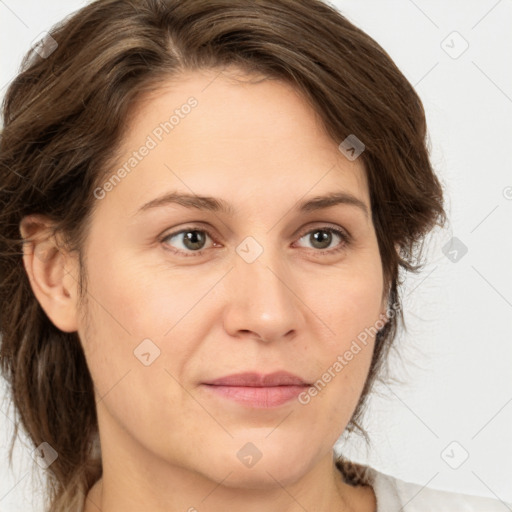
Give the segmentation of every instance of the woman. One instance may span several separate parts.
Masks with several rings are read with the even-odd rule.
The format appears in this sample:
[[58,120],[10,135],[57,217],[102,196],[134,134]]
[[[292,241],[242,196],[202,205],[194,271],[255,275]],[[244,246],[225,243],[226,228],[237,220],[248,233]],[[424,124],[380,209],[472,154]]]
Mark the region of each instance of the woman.
[[1,186],[1,362],[21,424],[33,441],[40,464],[48,468],[48,509],[54,511],[141,511],[296,510],[385,512],[395,510],[502,510],[498,501],[426,489],[406,504],[415,486],[334,455],[333,445],[344,431],[365,433],[359,421],[373,383],[380,374],[402,318],[399,269],[417,272],[420,243],[434,226],[445,222],[442,188],[431,167],[425,145],[425,117],[419,97],[382,48],[333,9],[317,0],[130,0],[98,0],[67,19],[24,61],[24,69],[7,90],[0,152]]

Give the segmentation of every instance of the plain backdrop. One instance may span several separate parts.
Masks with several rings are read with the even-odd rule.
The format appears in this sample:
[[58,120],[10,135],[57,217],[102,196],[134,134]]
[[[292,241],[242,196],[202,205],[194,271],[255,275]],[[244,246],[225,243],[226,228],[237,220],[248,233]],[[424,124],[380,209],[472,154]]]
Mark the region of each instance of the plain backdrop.
[[[433,163],[445,189],[450,224],[446,230],[438,230],[430,241],[425,269],[418,275],[409,277],[402,293],[408,330],[398,338],[398,357],[392,357],[392,369],[405,384],[380,385],[371,401],[365,421],[373,446],[367,451],[359,438],[342,438],[336,447],[348,456],[402,479],[440,489],[469,493],[512,501],[512,170],[510,154],[512,143],[512,0],[447,1],[443,0],[341,0],[331,3],[384,47],[419,93],[426,109]],[[0,98],[16,73],[22,57],[39,35],[65,16],[88,3],[75,0],[0,0]],[[37,487],[39,472],[31,479],[31,446],[18,443],[13,469],[8,468],[6,447],[12,431],[12,416],[4,399],[0,415],[0,511],[42,511]]]

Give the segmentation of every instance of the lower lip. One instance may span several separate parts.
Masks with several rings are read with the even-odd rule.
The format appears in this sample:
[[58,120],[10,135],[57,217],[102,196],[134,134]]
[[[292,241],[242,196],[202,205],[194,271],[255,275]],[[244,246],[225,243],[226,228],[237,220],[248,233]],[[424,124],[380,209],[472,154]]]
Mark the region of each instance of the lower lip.
[[297,398],[299,394],[306,390],[308,386],[290,385],[283,386],[261,387],[233,386],[204,385],[205,387],[215,394],[253,408],[270,408],[277,407]]

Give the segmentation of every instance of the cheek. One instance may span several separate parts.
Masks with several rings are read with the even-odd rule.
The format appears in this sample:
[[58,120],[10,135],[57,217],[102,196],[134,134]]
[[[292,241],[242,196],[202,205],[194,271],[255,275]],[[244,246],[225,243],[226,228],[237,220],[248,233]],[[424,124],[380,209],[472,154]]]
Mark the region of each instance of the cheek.
[[194,272],[189,268],[185,270],[174,268],[130,255],[125,258],[111,256],[107,253],[101,262],[97,261],[89,276],[90,283],[89,288],[90,294],[97,298],[105,311],[104,319],[107,326],[113,330],[117,330],[133,341],[149,338],[161,339],[170,332],[195,308],[211,286],[207,276],[201,277],[200,272]]
[[368,373],[374,346],[373,340],[368,340],[364,343],[357,341],[352,342],[348,339],[339,339],[336,348],[322,353],[322,368],[318,373],[313,385],[299,397],[301,405],[306,409],[305,415],[311,431],[319,433],[324,439],[326,446],[331,446],[342,433],[352,416],[361,395]]
[[[139,438],[149,445],[156,439],[172,438],[167,428],[172,424],[190,422],[190,428],[194,426],[193,417],[202,417],[203,411],[187,398],[181,387],[182,371],[195,347],[192,339],[185,340],[178,328],[164,339],[163,334],[171,329],[186,312],[183,302],[170,303],[173,293],[164,286],[161,280],[152,280],[136,273],[129,273],[129,278],[124,277],[122,266],[110,269],[105,265],[98,274],[91,273],[86,323],[79,332],[83,344],[87,362],[95,388],[97,407],[103,409],[99,419],[109,417],[115,418],[115,423],[122,426],[134,438]],[[120,433],[110,430],[114,425],[105,423],[101,426],[114,438]],[[170,444],[181,446],[177,441]],[[100,285],[107,282],[109,287]]]
[[340,418],[349,419],[356,405],[367,377],[373,353],[376,332],[384,326],[381,315],[382,295],[382,277],[379,259],[374,261],[368,260],[358,268],[351,267],[352,272],[343,272],[333,273],[329,281],[319,281],[323,286],[317,287],[314,294],[309,293],[309,299],[316,316],[321,319],[325,327],[325,335],[316,349],[310,351],[316,360],[315,368],[317,381],[314,386],[302,399],[319,412],[333,420],[333,425],[339,425]]
[[[367,337],[381,317],[382,295],[383,291],[382,275],[380,267],[380,260],[376,261],[367,260],[366,264],[362,261],[357,265],[351,265],[330,273],[329,279],[315,279],[316,284],[314,292],[310,290],[307,295],[316,316],[320,319],[327,329],[326,348],[328,352],[344,350],[350,346],[352,340]],[[383,326],[378,322],[377,329]]]
[[[121,409],[128,411],[146,393],[155,398],[154,411],[161,411],[161,403],[156,399],[167,399],[168,395],[180,396],[175,379],[180,382],[202,339],[206,338],[211,320],[204,308],[208,301],[201,301],[218,277],[200,276],[189,269],[185,271],[153,264],[133,257],[114,256],[107,251],[96,252],[91,248],[88,260],[88,321],[79,332],[93,379],[98,394],[102,396],[111,389],[124,389],[124,382],[128,383],[127,402],[120,391],[117,403],[123,403]],[[149,405],[152,401],[144,398],[145,404]],[[209,319],[198,322],[198,317]]]

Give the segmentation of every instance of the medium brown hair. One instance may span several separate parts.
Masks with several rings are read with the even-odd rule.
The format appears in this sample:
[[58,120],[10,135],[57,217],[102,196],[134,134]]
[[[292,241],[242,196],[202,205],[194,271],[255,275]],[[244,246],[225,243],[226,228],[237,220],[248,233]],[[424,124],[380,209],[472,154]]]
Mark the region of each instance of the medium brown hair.
[[4,127],[0,143],[0,295],[1,368],[10,390],[19,422],[36,446],[45,441],[59,453],[48,472],[48,500],[52,511],[82,510],[85,495],[101,474],[101,456],[98,449],[98,429],[93,385],[77,332],[62,332],[51,323],[33,294],[22,261],[23,245],[18,226],[24,215],[43,214],[54,222],[54,232],[63,235],[70,250],[78,251],[81,259],[80,297],[86,296],[85,268],[81,252],[96,199],[92,191],[112,169],[110,165],[121,142],[128,117],[145,94],[177,79],[186,71],[232,67],[292,84],[317,112],[329,136],[337,145],[352,133],[366,146],[361,158],[368,178],[373,223],[376,230],[391,318],[377,336],[370,369],[361,397],[347,429],[366,435],[359,421],[375,378],[380,377],[400,319],[404,325],[399,293],[401,271],[418,272],[422,267],[421,254],[425,236],[437,225],[445,224],[442,188],[429,162],[424,109],[416,92],[388,55],[372,38],[349,22],[338,11],[320,0],[97,0],[67,18],[49,32],[58,45],[45,59],[33,50],[26,54],[20,71],[7,90],[2,109]]

